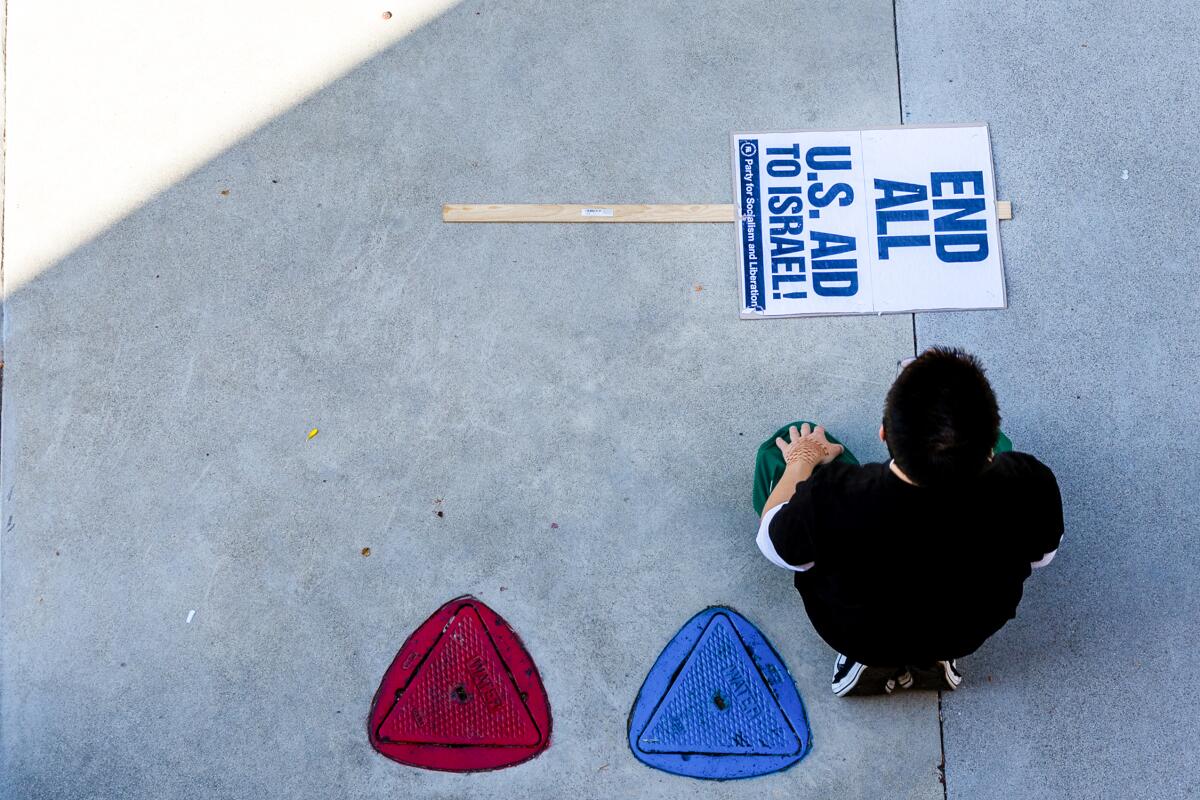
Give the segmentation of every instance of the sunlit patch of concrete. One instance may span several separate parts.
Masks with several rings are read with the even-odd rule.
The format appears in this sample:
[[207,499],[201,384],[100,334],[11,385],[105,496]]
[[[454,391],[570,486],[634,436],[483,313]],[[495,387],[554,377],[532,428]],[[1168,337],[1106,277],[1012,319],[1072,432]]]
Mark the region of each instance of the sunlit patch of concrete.
[[8,8],[5,261],[5,284],[9,292],[235,142],[453,6],[459,0],[380,0],[370,3],[332,3],[321,0],[216,0],[201,5],[132,0],[107,3],[15,3]]

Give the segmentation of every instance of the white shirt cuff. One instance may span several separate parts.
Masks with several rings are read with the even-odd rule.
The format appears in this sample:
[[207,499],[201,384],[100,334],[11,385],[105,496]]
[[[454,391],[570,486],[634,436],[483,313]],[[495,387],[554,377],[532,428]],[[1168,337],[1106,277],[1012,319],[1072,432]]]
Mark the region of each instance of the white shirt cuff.
[[771,563],[788,570],[799,572],[807,571],[814,566],[815,562],[811,562],[798,566],[787,563],[776,551],[770,537],[769,530],[771,522],[777,513],[788,504],[786,502],[772,508],[764,515],[760,524],[756,541],[758,547],[762,553]]

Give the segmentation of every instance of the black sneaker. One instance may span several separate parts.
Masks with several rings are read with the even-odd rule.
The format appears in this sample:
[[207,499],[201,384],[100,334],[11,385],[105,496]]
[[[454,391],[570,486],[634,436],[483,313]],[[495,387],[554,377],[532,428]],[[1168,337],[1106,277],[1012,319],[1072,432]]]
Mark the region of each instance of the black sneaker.
[[957,669],[955,660],[937,662],[943,671],[943,677],[947,688],[951,690],[957,689],[962,683],[964,678],[963,674]]
[[844,655],[838,654],[835,660],[835,666],[832,681],[832,692],[839,697],[878,694],[889,694],[896,688],[895,669],[889,668],[871,667],[856,661]]
[[912,684],[912,688],[931,690],[955,690],[963,683],[963,675],[957,669],[955,660],[935,662],[931,665],[909,667],[908,670],[915,680]]

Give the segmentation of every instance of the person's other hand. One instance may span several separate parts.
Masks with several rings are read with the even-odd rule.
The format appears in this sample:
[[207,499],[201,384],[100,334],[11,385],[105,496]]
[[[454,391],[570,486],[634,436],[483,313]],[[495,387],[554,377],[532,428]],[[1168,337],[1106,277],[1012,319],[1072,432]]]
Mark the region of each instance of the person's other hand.
[[799,430],[796,426],[791,426],[789,430],[789,441],[777,437],[776,444],[780,449],[786,462],[794,450],[808,450],[815,453],[814,444],[820,447],[821,456],[815,463],[826,464],[830,463],[838,457],[845,449],[842,445],[829,442],[824,427],[819,425],[813,430],[808,423],[803,423]]

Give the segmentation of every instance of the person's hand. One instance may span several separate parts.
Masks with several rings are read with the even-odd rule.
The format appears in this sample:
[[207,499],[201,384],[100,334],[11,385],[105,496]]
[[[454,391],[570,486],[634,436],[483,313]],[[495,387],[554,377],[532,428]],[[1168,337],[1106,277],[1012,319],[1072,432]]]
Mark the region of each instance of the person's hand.
[[791,426],[789,430],[789,441],[777,437],[776,443],[788,464],[803,462],[814,468],[817,464],[828,464],[837,458],[845,449],[842,445],[829,442],[822,426],[811,429],[808,423],[803,423],[801,427]]

